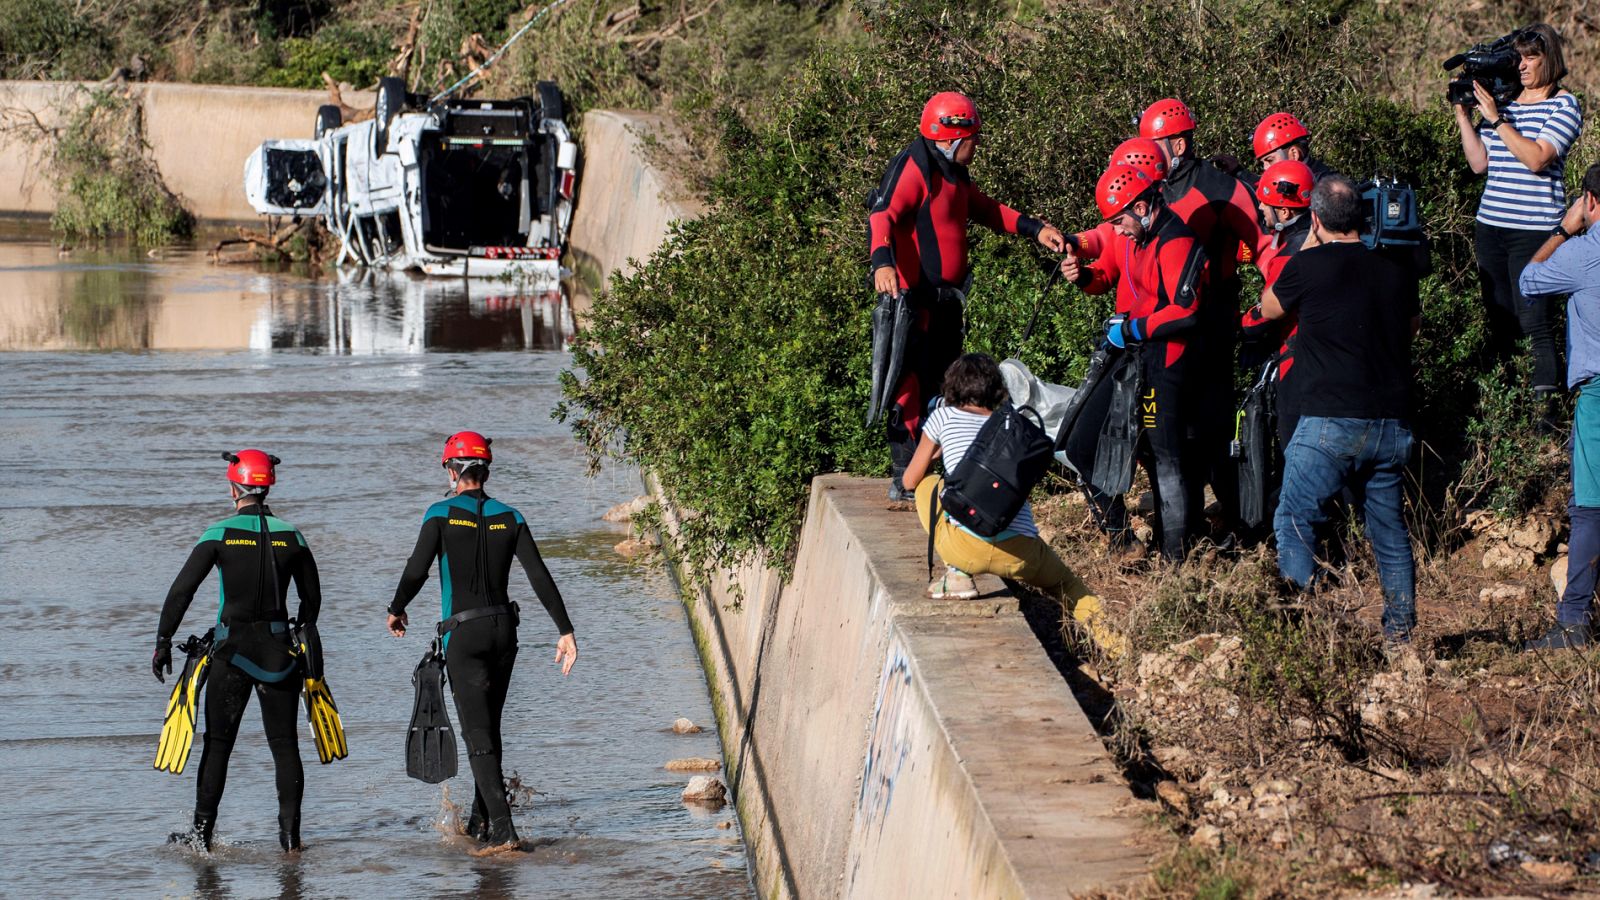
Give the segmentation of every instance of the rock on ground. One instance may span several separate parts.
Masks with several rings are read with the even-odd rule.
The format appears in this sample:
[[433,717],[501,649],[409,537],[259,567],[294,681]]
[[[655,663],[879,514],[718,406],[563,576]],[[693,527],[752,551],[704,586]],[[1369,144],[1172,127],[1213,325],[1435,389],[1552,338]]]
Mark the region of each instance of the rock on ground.
[[699,775],[691,778],[682,793],[682,799],[686,802],[721,803],[726,801],[726,788],[720,779],[711,776]]
[[614,547],[614,551],[625,558],[632,559],[647,555],[654,552],[657,548],[657,544],[653,540],[634,538],[630,538],[619,543]]
[[1479,601],[1486,604],[1495,603],[1518,603],[1528,600],[1530,591],[1524,586],[1500,582],[1480,590],[1479,595]]
[[1531,550],[1517,547],[1508,543],[1493,545],[1485,554],[1482,560],[1482,567],[1487,570],[1510,571],[1525,571],[1532,568],[1535,562],[1535,553]]
[[649,505],[651,499],[647,496],[640,496],[628,501],[615,505],[602,515],[602,519],[607,522],[622,523],[629,522]]
[[1550,570],[1550,578],[1558,596],[1563,595],[1567,586],[1569,557],[1563,556],[1553,563]]
[[721,762],[715,759],[703,758],[682,758],[669,761],[665,764],[665,768],[670,771],[718,771],[721,767]]

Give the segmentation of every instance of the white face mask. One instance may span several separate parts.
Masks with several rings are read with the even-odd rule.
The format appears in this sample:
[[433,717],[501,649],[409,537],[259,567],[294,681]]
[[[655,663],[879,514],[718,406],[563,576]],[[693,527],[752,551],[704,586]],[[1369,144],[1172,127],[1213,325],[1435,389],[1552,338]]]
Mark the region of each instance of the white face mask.
[[949,148],[941,147],[936,144],[936,149],[949,161],[954,161],[955,155],[961,144],[962,139],[957,138],[949,142]]

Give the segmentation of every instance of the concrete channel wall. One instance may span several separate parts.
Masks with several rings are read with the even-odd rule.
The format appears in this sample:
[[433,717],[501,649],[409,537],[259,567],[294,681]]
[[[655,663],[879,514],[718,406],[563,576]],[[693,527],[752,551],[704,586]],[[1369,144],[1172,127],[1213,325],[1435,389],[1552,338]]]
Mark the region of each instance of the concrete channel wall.
[[660,117],[638,112],[592,111],[584,115],[581,125],[582,170],[566,264],[578,274],[581,294],[602,289],[613,272],[628,274],[636,270],[631,261],[644,261],[659,247],[673,221],[699,216],[704,205],[677,186],[677,181],[650,164],[645,138],[665,133]]
[[[310,138],[317,106],[329,102],[327,92],[266,88],[156,83],[130,84],[131,96],[141,104],[150,152],[168,188],[201,220],[250,222],[260,218],[246,203],[242,181],[245,158],[263,141],[272,138]],[[48,214],[54,210],[54,196],[43,174],[43,146],[22,141],[17,134],[0,134],[0,214]],[[10,128],[25,127],[33,116],[48,128],[59,124],[61,113],[86,97],[89,86],[73,82],[36,82],[0,81],[0,122]],[[371,105],[371,93],[346,93],[344,102],[363,109]]]
[[1095,732],[1001,581],[981,576],[979,600],[927,601],[924,541],[911,513],[886,508],[884,480],[830,475],[815,479],[793,577],[785,584],[772,569],[753,565],[684,596],[718,715],[728,769],[761,897],[815,898],[975,897],[1067,897],[1129,883],[1147,870],[1141,811]]

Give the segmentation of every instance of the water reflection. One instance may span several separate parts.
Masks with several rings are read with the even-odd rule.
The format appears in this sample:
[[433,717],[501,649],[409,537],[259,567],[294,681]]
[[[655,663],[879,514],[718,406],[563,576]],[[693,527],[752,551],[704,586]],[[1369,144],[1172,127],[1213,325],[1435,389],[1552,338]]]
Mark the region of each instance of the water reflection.
[[389,272],[348,271],[316,278],[299,273],[216,266],[196,247],[167,248],[152,255],[130,248],[76,249],[61,253],[39,227],[24,228],[13,224],[0,230],[0,350],[308,349],[341,354],[416,353],[427,351],[566,349],[574,331],[572,306],[564,290],[528,292],[511,283],[420,278]]

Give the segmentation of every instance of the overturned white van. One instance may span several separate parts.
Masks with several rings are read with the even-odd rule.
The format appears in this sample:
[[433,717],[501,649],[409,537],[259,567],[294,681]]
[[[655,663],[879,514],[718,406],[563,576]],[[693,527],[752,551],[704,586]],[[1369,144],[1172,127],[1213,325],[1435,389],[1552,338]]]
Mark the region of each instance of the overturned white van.
[[552,283],[561,277],[560,259],[567,240],[576,183],[577,149],[566,126],[560,90],[552,83],[539,83],[536,97],[507,100],[431,100],[407,92],[401,79],[381,79],[373,119],[343,126],[337,105],[318,109],[313,139],[268,140],[253,152],[245,164],[245,190],[252,208],[265,215],[321,216],[342,244],[338,263],[397,270],[416,269],[430,275],[509,278]]

